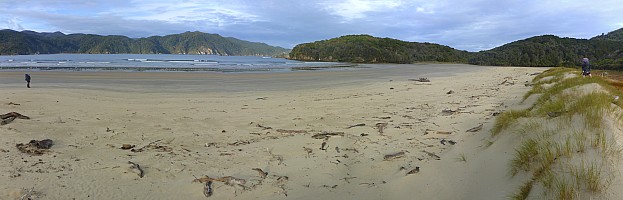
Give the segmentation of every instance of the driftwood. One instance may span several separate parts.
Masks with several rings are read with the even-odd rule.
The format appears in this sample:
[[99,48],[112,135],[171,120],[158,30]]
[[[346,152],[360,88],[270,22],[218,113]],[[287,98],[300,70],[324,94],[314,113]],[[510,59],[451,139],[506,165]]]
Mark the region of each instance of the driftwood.
[[0,125],[5,125],[12,122],[13,120],[17,118],[22,119],[30,119],[30,117],[26,116],[16,112],[8,112],[10,113],[0,115],[0,119],[3,121],[0,121]]
[[222,182],[227,185],[231,186],[235,186],[237,185],[245,188],[247,187],[243,185],[246,184],[246,180],[245,179],[237,178],[231,176],[227,176],[216,178],[212,178],[208,176],[204,176],[204,177],[195,179],[191,182],[198,182],[202,183],[210,181],[215,181]]
[[393,160],[394,159],[403,157],[405,154],[405,152],[403,151],[395,153],[385,155],[384,158],[385,161]]
[[[209,197],[213,195],[213,186],[212,188],[213,181],[217,181],[222,182],[226,185],[232,186],[233,187],[237,185],[238,186],[242,187],[243,189],[247,189],[247,187],[243,185],[246,184],[246,180],[229,176],[222,177],[218,178],[212,178],[208,176],[205,176],[201,178],[196,178],[191,182],[196,182],[205,183],[203,190],[203,192],[204,196]],[[255,169],[253,170],[257,169],[259,168],[253,168]]]
[[407,175],[412,174],[419,173],[420,169],[420,167],[415,167],[417,168],[410,170],[411,171],[407,172]]
[[447,115],[451,115],[457,112],[458,110],[447,109],[443,109],[442,111],[442,115],[446,116]]
[[440,160],[440,157],[437,155],[431,152],[426,151],[424,150],[423,152],[437,160]]
[[263,129],[264,130],[272,129],[272,127],[264,126],[260,124],[257,124],[256,126]]
[[321,132],[323,133],[319,133],[312,136],[312,138],[317,139],[323,139],[328,138],[332,136],[344,136],[344,132]]
[[377,128],[379,133],[382,134],[383,134],[383,131],[385,127],[386,127],[388,123],[378,123],[375,125]]
[[295,133],[307,133],[307,131],[305,130],[290,130],[280,129],[275,130],[280,133],[294,134]]
[[262,179],[266,178],[268,174],[268,173],[263,171],[262,169],[256,168],[252,168],[252,170],[257,171]]
[[320,150],[325,150],[326,151],[328,147],[327,140],[326,139],[321,143],[321,147]]
[[440,134],[444,134],[449,135],[447,134],[452,134],[452,132],[450,131],[438,131],[435,133]]
[[20,152],[25,153],[32,155],[41,155],[47,152],[49,148],[53,145],[53,141],[49,139],[45,139],[40,141],[36,140],[31,140],[29,143],[23,144],[24,143],[16,144],[16,147]]
[[422,82],[429,82],[431,81],[427,78],[420,78],[416,79],[407,79],[411,81]]
[[355,127],[361,126],[365,126],[367,124],[361,123],[353,125],[347,127],[346,129],[349,129]]
[[143,178],[144,174],[144,172],[142,168],[141,169],[140,165],[131,161],[129,161],[127,162],[131,165],[129,167],[130,171],[135,173],[141,178]]
[[135,145],[127,144],[121,144],[123,145],[119,148],[125,150],[131,149],[135,147]]
[[465,131],[468,132],[476,132],[480,131],[483,127],[484,124],[479,124],[478,126],[471,128]]
[[141,152],[145,150],[147,148],[155,149],[164,152],[168,152],[172,151],[172,148],[168,146],[157,145],[156,143],[162,141],[162,139],[160,139],[149,143],[149,144],[137,149],[131,149],[132,152]]
[[303,148],[306,152],[307,154],[307,158],[309,158],[311,153],[313,153],[313,150],[312,149],[307,147],[303,147]]
[[445,144],[447,143],[451,145],[455,145],[457,143],[455,142],[456,141],[443,139],[439,142],[443,145],[447,145]]

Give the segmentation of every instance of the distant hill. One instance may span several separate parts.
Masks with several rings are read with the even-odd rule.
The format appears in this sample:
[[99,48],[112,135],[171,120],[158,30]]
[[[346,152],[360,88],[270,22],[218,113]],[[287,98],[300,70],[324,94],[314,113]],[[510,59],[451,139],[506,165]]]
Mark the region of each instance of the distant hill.
[[475,53],[469,62],[470,64],[485,65],[508,66],[529,66],[542,67],[565,66],[575,66],[579,64],[579,60],[583,57],[587,57],[593,61],[593,65],[597,65],[599,61],[605,58],[609,55],[623,50],[623,42],[604,40],[592,40],[568,38],[562,38],[552,35],[544,35],[517,41],[489,50]]
[[469,53],[465,51],[461,51],[442,45],[427,43],[407,42],[389,38],[379,38],[366,35],[349,35],[336,38],[310,43],[300,44],[294,47],[290,54],[290,59],[312,61],[352,62],[357,63],[410,63],[424,61],[449,62],[467,62]]
[[378,38],[366,35],[350,35],[332,39],[297,45],[290,53],[290,58],[297,60],[320,61],[333,61],[363,63],[403,63],[426,62],[448,62],[465,63],[479,65],[506,66],[523,66],[542,67],[565,66],[571,67],[580,65],[580,58],[587,57],[591,60],[592,66],[597,69],[604,69],[623,70],[623,28],[618,30],[589,39],[562,38],[554,35],[537,36],[509,43],[490,50],[475,52],[460,51],[447,46],[429,43],[408,42],[387,38]]
[[114,35],[105,36],[90,34],[64,34],[60,32],[48,33],[42,33],[31,31],[17,31],[5,29],[0,31],[0,55],[35,54],[72,53],[103,54],[120,54],[124,53],[141,54],[196,54],[219,55],[235,55],[274,56],[286,54],[290,51],[284,48],[271,46],[263,43],[251,42],[229,37],[223,37],[217,34],[211,34],[199,32],[188,32],[163,36],[155,36],[135,39],[124,36]]
[[622,36],[623,28],[608,34],[595,37],[589,40],[585,39],[561,38],[557,36],[551,35],[538,36],[509,43],[499,47],[489,50],[475,53],[469,61],[469,64],[503,66],[527,66],[542,67],[565,66],[570,67],[579,65],[579,60],[584,57],[589,57],[594,68],[605,69],[615,69],[619,70],[623,69],[623,40]]
[[623,41],[623,28],[617,30],[607,33],[609,34],[602,34],[602,35],[591,38],[591,40],[604,40],[619,41]]

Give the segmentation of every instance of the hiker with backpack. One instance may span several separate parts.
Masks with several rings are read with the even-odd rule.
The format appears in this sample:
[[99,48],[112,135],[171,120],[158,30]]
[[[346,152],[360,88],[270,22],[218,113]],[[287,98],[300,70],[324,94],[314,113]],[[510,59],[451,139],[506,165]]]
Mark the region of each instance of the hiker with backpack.
[[585,57],[586,58],[583,58],[581,62],[582,62],[582,76],[585,77],[587,76],[592,77],[591,74],[590,70],[590,66],[589,59]]

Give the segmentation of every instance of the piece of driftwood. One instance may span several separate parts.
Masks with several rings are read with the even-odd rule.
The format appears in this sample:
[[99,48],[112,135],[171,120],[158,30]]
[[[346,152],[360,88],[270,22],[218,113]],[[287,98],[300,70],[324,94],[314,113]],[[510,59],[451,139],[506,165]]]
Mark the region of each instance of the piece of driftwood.
[[458,110],[447,109],[443,109],[442,111],[442,115],[447,116],[447,115],[451,115],[457,112]]
[[416,167],[416,168],[411,170],[407,172],[407,175],[419,173],[420,169],[420,167]]
[[127,162],[131,165],[129,167],[130,171],[135,173],[141,178],[143,178],[144,174],[144,172],[142,168],[141,169],[140,165],[131,161],[129,161]]
[[[205,183],[204,187],[202,193],[203,191],[204,196],[208,197],[212,196],[214,191],[212,185],[214,180],[215,181],[221,182],[226,185],[234,187],[239,186],[245,190],[248,188],[244,185],[246,184],[246,180],[245,179],[237,178],[231,176],[227,176],[216,178],[212,178],[208,176],[205,176],[201,178],[196,178],[191,182],[195,183],[193,182]],[[257,169],[259,168],[253,168],[255,169],[253,170]]]
[[2,119],[11,118],[9,117],[14,117],[22,119],[30,119],[30,117],[26,116],[16,112],[11,112],[4,114],[0,115],[0,118]]
[[135,147],[135,145],[127,144],[121,144],[123,145],[119,148],[125,150],[131,149]]
[[452,134],[452,132],[450,131],[438,131],[435,133],[440,134],[444,134],[449,135],[447,134]]
[[471,128],[465,131],[468,132],[476,132],[480,131],[483,127],[484,124],[479,124],[478,126]]
[[398,152],[390,154],[384,155],[384,160],[387,161],[403,157],[405,154],[405,152],[403,151],[399,152]]
[[307,131],[305,130],[290,130],[280,129],[275,130],[280,133],[294,134],[297,133],[307,133]]
[[12,102],[8,102],[10,103],[7,103],[7,105],[20,105],[22,104]]
[[365,126],[367,124],[363,123],[359,123],[359,124],[352,125],[347,127],[346,129],[349,129],[355,127],[361,126]]
[[258,168],[252,168],[252,170],[257,171],[262,179],[266,178],[268,174],[268,173],[263,171],[262,169]]
[[32,140],[28,143],[24,144],[22,143],[16,144],[16,147],[20,152],[25,153],[32,155],[41,155],[47,152],[49,148],[53,145],[53,141],[49,139],[45,139],[40,141],[38,140]]
[[323,139],[328,138],[332,136],[344,136],[344,132],[321,132],[323,133],[319,133],[312,136],[312,138],[317,139]]
[[311,153],[313,153],[313,150],[312,149],[307,147],[303,147],[304,150],[306,151],[307,155],[306,157],[309,158]]
[[325,150],[326,151],[328,147],[327,141],[325,139],[321,144],[320,150]]
[[440,160],[440,157],[437,155],[431,152],[426,151],[424,150],[423,152],[430,156],[431,157],[432,157],[437,160]]
[[227,185],[232,186],[240,186],[246,189],[246,186],[243,186],[246,184],[246,180],[244,179],[234,177],[230,176],[226,176],[217,178],[212,178],[208,176],[204,176],[204,177],[195,179],[191,182],[198,182],[202,183],[210,181],[215,181],[222,182]]
[[384,129],[388,124],[389,123],[384,123],[384,122],[382,123],[378,123],[374,126],[379,130],[377,131],[381,134],[383,134]]
[[407,79],[411,81],[422,82],[429,82],[431,81],[427,78],[420,78],[416,79]]
[[453,94],[455,92],[452,90],[448,90],[450,91],[446,92],[446,94]]
[[3,121],[0,121],[0,125],[5,125],[12,122],[13,120],[17,118],[22,119],[30,119],[30,117],[26,116],[16,112],[11,112],[4,114],[0,115],[0,119]]
[[447,145],[445,144],[447,143],[451,145],[455,145],[457,143],[455,142],[456,141],[443,139],[439,142],[443,145]]
[[154,149],[163,152],[168,152],[172,151],[172,148],[168,146],[159,145],[155,144],[163,140],[162,139],[158,139],[140,148],[136,149],[131,149],[132,152],[141,152],[148,148]]
[[264,130],[272,129],[272,127],[264,126],[260,124],[257,124],[256,126],[263,129]]

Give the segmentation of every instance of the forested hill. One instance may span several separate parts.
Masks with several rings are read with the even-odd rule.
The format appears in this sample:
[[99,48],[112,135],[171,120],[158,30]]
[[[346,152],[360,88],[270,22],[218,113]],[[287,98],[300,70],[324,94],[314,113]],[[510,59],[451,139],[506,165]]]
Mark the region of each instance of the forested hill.
[[552,35],[537,36],[509,43],[493,49],[479,52],[469,52],[457,50],[446,46],[428,43],[407,42],[386,38],[380,38],[364,35],[353,35],[298,45],[290,52],[290,59],[318,61],[334,61],[364,63],[402,63],[425,62],[447,62],[466,63],[480,65],[507,66],[527,66],[542,67],[565,66],[578,66],[581,58],[588,57],[593,67],[599,69],[608,69],[623,70],[623,28],[589,39],[562,38]]
[[623,41],[623,28],[616,30],[611,32],[607,34],[603,34],[599,36],[597,36],[591,39],[592,40],[604,40],[619,41]]
[[5,29],[0,31],[0,55],[35,54],[74,53],[101,54],[121,54],[125,53],[140,54],[197,54],[220,55],[242,55],[271,56],[287,54],[290,50],[261,43],[245,41],[229,37],[223,37],[217,34],[211,34],[199,32],[188,32],[163,36],[155,36],[135,39],[116,35],[105,36],[89,34],[64,34],[60,32],[48,33],[40,33],[32,31],[17,31]]
[[407,42],[389,38],[379,38],[366,35],[349,35],[331,39],[297,45],[290,53],[290,59],[312,61],[331,61],[344,62],[367,63],[410,63],[424,61],[449,62],[458,62],[465,63],[468,59],[469,52],[457,50],[449,47],[436,44],[428,43]]
[[[503,66],[533,66],[540,67],[563,66],[578,66],[580,58],[587,57],[592,61],[593,66],[601,68],[610,68],[617,67],[616,60],[617,56],[623,53],[623,42],[610,40],[562,38],[551,35],[538,36],[514,42],[486,51],[475,53],[469,62],[469,64]],[[619,67],[623,64],[619,62]]]

